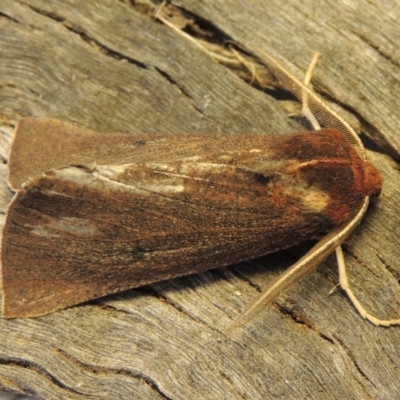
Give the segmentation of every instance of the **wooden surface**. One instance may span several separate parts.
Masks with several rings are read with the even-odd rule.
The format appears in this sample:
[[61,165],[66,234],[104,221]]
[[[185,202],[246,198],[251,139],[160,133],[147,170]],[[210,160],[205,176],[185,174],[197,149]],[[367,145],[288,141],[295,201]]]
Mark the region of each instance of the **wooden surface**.
[[[339,399],[392,399],[400,397],[400,327],[378,328],[361,319],[340,289],[328,295],[337,282],[336,264],[333,257],[275,301],[251,322],[228,335],[222,331],[277,273],[294,261],[298,254],[284,252],[236,266],[151,285],[35,319],[0,320],[0,389],[46,398],[231,399]],[[21,117],[53,117],[105,131],[170,133],[177,132],[290,132],[300,129],[274,98],[250,86],[187,39],[150,18],[146,6],[116,0],[76,1],[3,0],[0,5],[0,86],[1,174],[2,220],[12,193],[6,186],[7,154],[14,127]],[[243,45],[259,46],[279,56],[301,78],[315,49],[323,54],[314,76],[314,87],[357,119],[364,133],[382,146],[391,156],[371,151],[368,155],[385,177],[384,191],[356,232],[345,254],[350,280],[356,294],[371,312],[382,318],[400,317],[399,205],[400,191],[399,168],[394,159],[400,159],[399,112],[400,52],[397,41],[400,6],[386,1],[377,5],[359,1],[293,2],[185,1],[173,3],[191,12],[197,31],[212,32],[217,41],[229,38]]]

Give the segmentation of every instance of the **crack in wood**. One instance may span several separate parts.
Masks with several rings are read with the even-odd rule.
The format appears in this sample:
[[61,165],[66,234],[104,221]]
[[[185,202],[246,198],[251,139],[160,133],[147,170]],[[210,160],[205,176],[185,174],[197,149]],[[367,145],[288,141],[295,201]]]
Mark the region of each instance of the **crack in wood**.
[[108,368],[100,366],[91,365],[84,363],[65,351],[61,349],[57,349],[57,352],[62,356],[74,364],[78,365],[80,370],[83,370],[90,373],[98,375],[99,374],[108,375],[112,373],[129,377],[142,381],[158,394],[165,400],[172,400],[163,393],[156,381],[148,375],[140,371],[135,371],[129,370],[125,368]]
[[361,367],[356,360],[355,357],[350,349],[338,335],[334,334],[333,337],[342,348],[348,356],[349,359],[352,363],[356,369],[364,379],[374,386],[375,390],[377,387],[374,383],[374,382],[370,380],[367,374],[363,371]]
[[[7,359],[5,358],[0,358],[0,365],[8,365],[25,369],[28,369],[34,371],[47,379],[57,386],[69,392],[74,394],[83,395],[84,393],[71,388],[62,383],[62,382],[53,375],[48,372],[45,368],[37,363],[31,361],[25,360],[21,360],[14,358]],[[23,393],[34,396],[38,394],[37,393],[28,389],[27,390],[25,386]]]
[[164,72],[161,68],[153,66],[155,67],[153,68],[165,79],[171,84],[177,87],[182,94],[191,101],[190,102],[190,103],[196,111],[198,111],[202,116],[206,116],[204,112],[200,107],[196,105],[195,99],[191,96],[188,90],[182,85],[169,74],[165,71]]
[[83,41],[100,50],[106,55],[114,59],[120,60],[124,60],[140,68],[148,70],[148,66],[142,62],[127,56],[124,54],[108,47],[107,46],[91,36],[81,27],[76,24],[69,23],[66,18],[62,17],[57,14],[53,12],[49,12],[45,11],[33,6],[29,5],[31,9],[39,14],[54,20],[59,23],[61,22],[66,29],[71,32],[80,36]]

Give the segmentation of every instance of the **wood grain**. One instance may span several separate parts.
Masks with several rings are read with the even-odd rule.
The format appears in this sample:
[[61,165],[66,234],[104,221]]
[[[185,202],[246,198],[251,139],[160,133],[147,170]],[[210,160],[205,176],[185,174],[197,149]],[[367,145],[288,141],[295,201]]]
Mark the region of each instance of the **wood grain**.
[[[36,319],[0,320],[0,389],[32,395],[41,398],[131,398],[148,399],[227,398],[231,399],[310,398],[388,399],[400,396],[400,328],[377,328],[362,320],[340,290],[327,295],[337,282],[336,261],[332,258],[282,296],[253,321],[227,336],[222,331],[278,272],[298,257],[296,249],[232,267],[155,284]],[[110,0],[84,2],[43,0],[3,1],[0,6],[0,148],[5,162],[14,126],[21,117],[51,117],[73,122],[98,130],[136,133],[223,132],[230,134],[248,132],[273,133],[297,131],[299,127],[274,98],[250,86],[187,39],[150,18],[139,3]],[[398,165],[393,159],[399,158],[398,114],[400,71],[400,52],[396,43],[400,7],[386,2],[376,5],[359,1],[296,2],[184,1],[173,3],[186,9],[204,31],[220,30],[216,38],[231,38],[242,45],[255,45],[280,56],[300,78],[315,49],[323,53],[315,74],[314,87],[359,120],[361,129],[393,157],[374,152],[367,153],[385,178],[383,193],[354,235],[345,255],[353,289],[368,310],[382,318],[400,316],[399,208],[400,184]],[[12,194],[5,182],[6,164],[0,168],[3,185],[0,191],[4,212]]]

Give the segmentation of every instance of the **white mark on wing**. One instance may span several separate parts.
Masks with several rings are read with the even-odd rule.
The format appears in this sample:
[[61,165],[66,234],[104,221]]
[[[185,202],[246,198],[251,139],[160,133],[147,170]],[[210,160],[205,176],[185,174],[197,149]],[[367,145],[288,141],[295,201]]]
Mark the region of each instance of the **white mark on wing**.
[[48,237],[58,237],[61,236],[55,232],[60,231],[67,233],[83,236],[94,236],[96,233],[96,225],[91,221],[87,219],[82,218],[70,217],[62,217],[55,220],[51,220],[48,224],[44,225],[38,225],[32,229],[31,233],[39,236]]
[[308,194],[305,195],[303,199],[303,205],[309,209],[315,212],[323,212],[327,206],[329,202],[330,198],[329,194],[320,190],[315,189],[311,189]]
[[98,166],[95,171],[89,173],[81,168],[73,167],[64,168],[60,170],[54,171],[54,173],[58,178],[75,184],[82,187],[94,188],[98,190],[103,190],[107,187],[108,189],[135,192],[141,192],[137,187],[125,184],[117,181],[118,176],[126,170],[126,166]]
[[188,175],[180,173],[172,173],[163,171],[159,171],[155,170],[153,172],[156,174],[158,174],[166,176],[173,178],[183,179],[187,179],[201,181],[207,181],[206,179]]
[[175,169],[175,167],[167,163],[148,163],[147,166],[157,170],[168,172],[173,172]]
[[310,185],[305,181],[297,175],[292,174],[292,175],[281,174],[280,176],[279,185],[281,185],[285,194],[289,198],[298,198],[299,202],[301,203],[305,210],[313,212],[323,212],[327,206],[330,200],[329,194],[315,186]]
[[224,154],[226,155],[221,155],[218,160],[223,164],[228,163],[230,163],[232,160],[232,156],[230,155]]
[[201,158],[200,157],[196,155],[196,156],[187,157],[182,159],[182,161],[196,162],[197,161]]
[[96,232],[96,225],[91,221],[87,219],[82,218],[70,217],[62,217],[56,222],[55,227],[66,232],[82,235],[89,236],[93,236]]
[[[102,166],[97,168],[97,170],[89,173],[81,168],[71,167],[66,168],[54,172],[59,178],[78,185],[96,189],[99,190],[113,190],[122,191],[140,194],[140,196],[147,196],[151,194],[151,192],[162,193],[179,193],[185,190],[184,184],[171,184],[171,180],[167,183],[143,183],[137,182],[128,184],[117,181],[119,175],[125,171],[128,166]],[[169,175],[168,171],[159,173]]]
[[186,174],[192,174],[195,172],[207,172],[211,171],[214,172],[224,170],[231,170],[235,168],[234,166],[230,165],[223,164],[209,163],[188,163],[186,164],[182,164],[180,170],[181,173]]
[[60,237],[60,235],[52,233],[47,230],[45,226],[41,225],[37,225],[34,229],[31,230],[31,233],[38,236],[50,238],[48,237]]
[[48,190],[43,190],[43,194],[44,193],[51,196],[53,195],[56,196],[68,198],[75,198],[75,196],[69,195],[66,194],[58,191]]
[[185,190],[185,186],[181,184],[179,185],[173,185],[153,184],[139,184],[138,187],[142,189],[147,190],[151,192],[164,193],[180,193],[184,191]]
[[96,172],[103,176],[104,176],[111,179],[113,178],[117,178],[119,175],[124,173],[131,164],[127,164],[123,165],[98,165],[96,168]]

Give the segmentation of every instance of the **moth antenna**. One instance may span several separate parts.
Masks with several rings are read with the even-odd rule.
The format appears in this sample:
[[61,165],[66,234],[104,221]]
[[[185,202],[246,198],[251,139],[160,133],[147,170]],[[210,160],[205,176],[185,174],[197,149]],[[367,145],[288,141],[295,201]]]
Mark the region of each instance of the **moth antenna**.
[[229,332],[250,319],[254,316],[263,308],[274,299],[283,291],[299,280],[313,270],[323,261],[348,238],[361,221],[368,207],[369,202],[369,198],[365,197],[364,201],[354,218],[345,224],[334,229],[326,235],[297,262],[275,279],[263,292],[232,324],[225,328],[225,332]]
[[307,101],[307,106],[322,126],[337,130],[342,133],[357,152],[361,159],[365,160],[366,158],[364,147],[359,137],[350,125],[335,112],[321,99],[303,83],[290,73],[286,69],[282,64],[269,54],[258,48],[256,49],[251,49],[252,53],[263,63],[268,67],[271,71],[281,82],[284,88],[291,92],[301,103],[306,95]]
[[160,15],[161,15],[163,9],[168,2],[168,0],[163,0],[158,6],[154,8],[153,17],[155,20],[160,19]]
[[400,325],[400,319],[384,320],[379,319],[373,316],[367,312],[363,306],[355,296],[349,285],[342,248],[339,245],[336,249],[336,256],[338,264],[339,275],[339,279],[340,287],[344,290],[354,306],[362,318],[366,319],[376,326],[383,326],[388,327],[394,325]]

